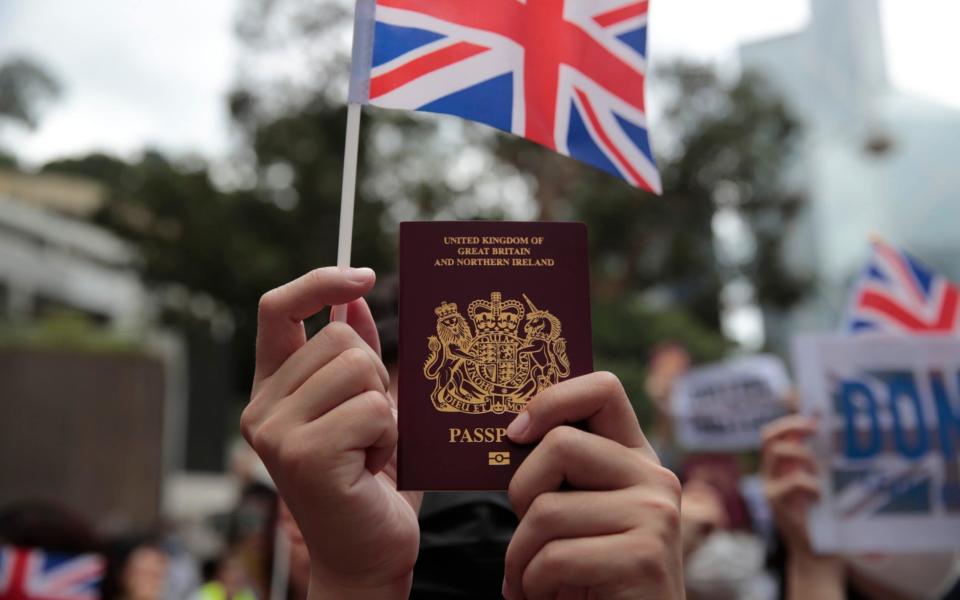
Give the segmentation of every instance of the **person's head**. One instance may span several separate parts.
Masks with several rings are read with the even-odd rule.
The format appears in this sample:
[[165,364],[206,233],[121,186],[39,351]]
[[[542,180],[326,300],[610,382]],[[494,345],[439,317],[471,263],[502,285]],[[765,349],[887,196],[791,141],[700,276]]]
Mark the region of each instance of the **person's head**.
[[101,544],[92,526],[80,516],[59,505],[43,501],[25,501],[12,504],[0,510],[0,544],[4,544],[70,554],[97,552],[101,549]]
[[104,580],[102,592],[102,600],[157,600],[163,597],[168,571],[168,556],[157,538],[150,536],[139,536],[116,541],[108,546],[107,557],[108,563],[107,574]]

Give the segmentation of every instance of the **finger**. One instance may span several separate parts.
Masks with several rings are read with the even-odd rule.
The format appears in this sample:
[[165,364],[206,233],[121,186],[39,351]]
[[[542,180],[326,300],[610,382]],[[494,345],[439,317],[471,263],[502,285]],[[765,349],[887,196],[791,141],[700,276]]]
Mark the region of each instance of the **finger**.
[[780,440],[786,437],[799,441],[815,433],[817,428],[817,424],[815,420],[810,417],[803,415],[790,415],[776,420],[765,427],[762,431],[762,436],[763,444],[765,445],[771,442]]
[[806,472],[798,471],[778,479],[766,481],[766,495],[771,504],[786,502],[799,498],[819,499],[821,492],[820,483],[815,477]]
[[531,561],[522,576],[522,588],[524,596],[531,600],[555,598],[561,588],[588,588],[601,598],[604,592],[621,591],[622,597],[630,597],[630,589],[646,582],[648,590],[658,597],[680,597],[678,593],[682,589],[679,550],[667,549],[661,541],[628,534],[557,540],[545,545]]
[[379,356],[381,356],[381,348],[378,331],[375,320],[366,301],[362,297],[348,304],[348,311],[347,322],[373,351]]
[[609,490],[625,488],[644,482],[667,486],[679,496],[680,486],[674,475],[665,469],[643,458],[639,452],[605,438],[567,426],[560,426],[550,431],[543,440],[523,462],[514,474],[509,485],[508,494],[517,515],[522,518],[535,498],[544,493],[558,490],[565,483],[578,490]]
[[764,451],[762,457],[762,470],[765,477],[770,478],[777,478],[793,470],[801,469],[813,474],[817,471],[816,463],[809,448],[802,444],[788,441],[778,441],[770,444]]
[[397,423],[389,400],[384,394],[371,391],[352,398],[330,411],[326,417],[308,426],[315,431],[318,438],[325,437],[332,440],[332,451],[337,453],[353,451],[365,453],[364,462],[365,466],[372,474],[376,474],[387,464],[396,448],[398,434]]
[[353,348],[361,348],[369,353],[385,386],[389,386],[389,376],[378,355],[358,331],[348,324],[333,322],[323,328],[295,352],[270,376],[261,381],[257,396],[273,399],[283,398],[297,389],[311,376],[346,350]]
[[515,531],[505,556],[505,578],[508,589],[516,591],[522,589],[521,578],[528,564],[544,545],[555,539],[562,539],[608,535],[622,533],[640,524],[646,517],[646,510],[677,510],[675,505],[670,505],[668,501],[638,487],[602,493],[570,491],[545,493],[537,497]]
[[640,427],[636,415],[620,382],[612,373],[598,372],[568,380],[550,387],[533,398],[526,407],[510,425],[507,431],[510,438],[517,443],[528,443],[539,439],[549,431],[559,425],[586,421],[588,430],[592,432],[628,447],[642,449],[649,459],[657,460]]
[[369,391],[386,394],[386,386],[378,368],[379,358],[374,358],[367,349],[353,347],[343,352],[311,376],[294,392],[277,405],[275,418],[286,423],[291,427],[317,419],[352,398]]
[[264,294],[259,304],[255,381],[270,375],[291,355],[306,342],[302,321],[328,305],[351,302],[365,293],[374,285],[375,274],[369,269],[327,267],[314,270],[289,283]]

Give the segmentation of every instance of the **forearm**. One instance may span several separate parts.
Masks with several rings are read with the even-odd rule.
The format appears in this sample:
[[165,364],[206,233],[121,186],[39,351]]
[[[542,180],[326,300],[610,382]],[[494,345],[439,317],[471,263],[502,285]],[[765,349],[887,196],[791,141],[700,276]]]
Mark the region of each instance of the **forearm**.
[[816,598],[820,600],[843,600],[845,596],[845,568],[842,561],[837,558],[795,553],[788,559],[787,572],[787,600],[802,600],[808,598]]

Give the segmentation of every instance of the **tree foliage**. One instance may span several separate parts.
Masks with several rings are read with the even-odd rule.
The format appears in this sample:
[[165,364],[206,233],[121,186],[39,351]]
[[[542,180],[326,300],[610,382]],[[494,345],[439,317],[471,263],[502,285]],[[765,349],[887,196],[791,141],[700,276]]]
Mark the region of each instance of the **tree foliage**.
[[43,106],[46,102],[55,98],[61,93],[60,85],[49,73],[33,61],[22,57],[17,57],[0,64],[0,125],[4,121],[10,121],[31,128],[36,127]]

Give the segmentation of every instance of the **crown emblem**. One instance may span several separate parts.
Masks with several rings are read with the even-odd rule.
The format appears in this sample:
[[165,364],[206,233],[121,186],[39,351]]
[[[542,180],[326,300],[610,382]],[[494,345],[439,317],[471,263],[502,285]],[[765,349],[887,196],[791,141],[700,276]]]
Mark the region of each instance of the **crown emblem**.
[[473,326],[459,313],[456,304],[444,301],[433,310],[437,316],[436,335],[427,338],[429,354],[423,368],[424,377],[435,382],[430,398],[435,409],[442,412],[456,412],[470,414],[520,412],[531,397],[571,375],[570,361],[566,351],[566,340],[561,337],[559,320],[548,311],[538,308],[526,294],[521,294],[529,309],[516,299],[504,300],[500,292],[491,292],[489,299],[476,299],[469,304],[468,313]]
[[444,319],[451,316],[458,314],[458,306],[454,303],[448,303],[444,300],[439,307],[435,308],[435,313],[440,320]]
[[474,324],[478,333],[496,332],[509,333],[516,332],[525,312],[523,305],[515,300],[502,301],[501,292],[492,292],[489,300],[475,300],[469,304],[468,313]]

